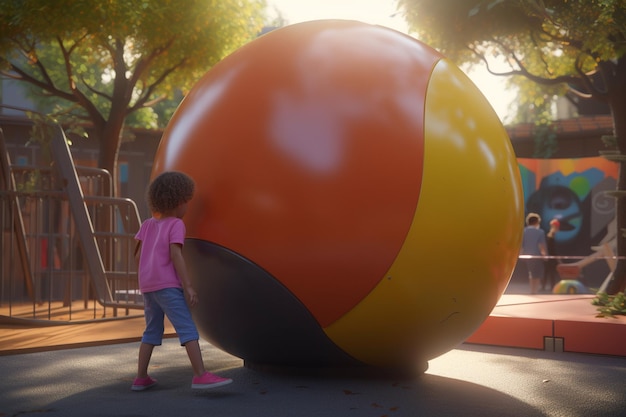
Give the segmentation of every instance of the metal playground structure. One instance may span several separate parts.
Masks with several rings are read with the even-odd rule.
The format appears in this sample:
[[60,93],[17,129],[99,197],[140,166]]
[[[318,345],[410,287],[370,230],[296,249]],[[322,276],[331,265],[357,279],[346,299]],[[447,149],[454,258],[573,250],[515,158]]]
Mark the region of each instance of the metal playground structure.
[[140,226],[140,217],[135,203],[131,199],[113,197],[111,176],[108,171],[96,168],[75,166],[70,151],[65,134],[61,127],[55,124],[47,126],[52,133],[49,142],[51,163],[48,167],[12,165],[1,129],[0,134],[0,246],[2,250],[0,269],[0,321],[12,323],[30,322],[37,323],[89,321],[133,316],[143,314],[143,301],[138,289],[136,264],[134,258],[134,234]]

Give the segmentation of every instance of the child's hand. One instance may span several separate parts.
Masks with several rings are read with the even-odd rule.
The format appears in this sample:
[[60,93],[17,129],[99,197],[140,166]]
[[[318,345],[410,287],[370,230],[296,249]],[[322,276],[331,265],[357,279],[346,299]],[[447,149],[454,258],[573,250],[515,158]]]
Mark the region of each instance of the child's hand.
[[198,297],[196,292],[194,288],[190,286],[186,288],[186,293],[188,301],[190,307],[194,307],[197,303],[198,301]]

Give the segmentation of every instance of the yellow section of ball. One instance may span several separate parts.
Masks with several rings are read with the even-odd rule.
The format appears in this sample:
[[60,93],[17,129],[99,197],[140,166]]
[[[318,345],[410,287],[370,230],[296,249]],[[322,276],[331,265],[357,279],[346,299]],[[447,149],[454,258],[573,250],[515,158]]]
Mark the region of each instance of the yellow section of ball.
[[370,294],[353,309],[325,329],[328,336],[342,349],[357,359],[374,366],[399,367],[412,363],[419,365],[453,348],[473,333],[487,317],[504,291],[517,261],[523,228],[523,195],[517,162],[506,131],[486,99],[460,69],[445,59],[438,62],[431,75],[426,97],[424,138],[425,142],[423,181],[415,216],[403,246],[388,272]]

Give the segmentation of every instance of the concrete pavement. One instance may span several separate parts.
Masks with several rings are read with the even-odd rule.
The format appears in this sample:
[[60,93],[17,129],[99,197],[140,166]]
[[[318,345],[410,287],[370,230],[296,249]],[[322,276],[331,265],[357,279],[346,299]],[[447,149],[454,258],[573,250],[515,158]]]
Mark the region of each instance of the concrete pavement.
[[137,343],[131,343],[5,356],[0,357],[0,416],[126,417],[157,416],[177,417],[218,416],[292,417],[296,416],[335,417],[473,416],[490,417],[526,416],[583,417],[626,416],[626,358],[470,345],[463,345],[429,362],[429,370],[419,377],[406,379],[356,377],[347,375],[323,376],[261,372],[244,367],[241,360],[201,342],[207,368],[211,371],[235,379],[233,384],[212,390],[200,391],[190,390],[191,370],[184,350],[175,339],[167,339],[154,352],[149,373],[160,381],[155,388],[142,392],[130,392],[136,366]]

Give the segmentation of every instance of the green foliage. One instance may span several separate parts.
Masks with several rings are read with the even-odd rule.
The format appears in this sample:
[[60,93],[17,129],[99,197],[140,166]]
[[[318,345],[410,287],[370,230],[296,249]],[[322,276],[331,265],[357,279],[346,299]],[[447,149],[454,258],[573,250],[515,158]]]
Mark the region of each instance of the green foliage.
[[556,141],[557,136],[553,126],[549,124],[540,124],[535,127],[533,134],[534,147],[533,158],[550,158],[558,151],[557,140]]
[[48,164],[52,161],[51,156],[51,143],[54,132],[54,127],[53,120],[47,116],[37,112],[26,112],[27,117],[33,122],[30,132],[30,138],[26,145],[33,143],[39,145],[42,155],[42,159]]
[[595,70],[612,70],[609,64],[626,53],[626,2],[622,0],[491,0],[484,1],[464,0],[399,0],[399,5],[416,36],[441,51],[458,64],[484,62],[494,68],[494,61],[504,58],[510,67],[498,73],[522,76],[530,82],[525,84],[518,77],[515,82],[520,84],[520,110],[527,111],[547,100],[552,102],[555,97],[573,89],[585,95],[593,95],[602,100],[610,100],[606,93],[611,86],[599,84],[589,77]]
[[169,113],[145,110],[166,99],[179,100],[203,74],[225,56],[257,36],[263,25],[265,0],[54,0],[0,0],[0,71],[2,75],[30,83],[47,111],[92,124],[100,142],[100,166],[111,171],[113,175],[124,122],[141,124],[147,127],[156,127],[164,123],[159,117]]
[[525,78],[517,76],[516,81],[520,94],[517,101],[518,109],[518,113],[513,122],[522,123],[530,121],[534,124],[533,135],[534,148],[533,157],[538,158],[550,158],[558,151],[556,130],[552,124],[553,102],[554,98],[559,94],[559,86],[547,87],[541,86]]
[[40,186],[38,185],[42,183],[42,175],[40,170],[35,170],[31,172],[25,177],[20,177],[21,181],[16,182],[16,187],[17,191],[22,192],[31,193],[36,191],[40,191]]
[[609,295],[604,292],[599,292],[592,301],[593,305],[597,306],[598,313],[597,317],[612,317],[616,315],[626,315],[626,297],[624,292],[619,292],[614,295]]
[[[186,92],[201,75],[227,54],[256,36],[262,25],[263,2],[252,0],[239,1],[201,0],[149,0],[101,1],[60,0],[49,2],[37,0],[14,1],[0,0],[0,62],[9,70],[14,65],[31,77],[41,93],[80,103],[73,89],[78,89],[83,98],[97,104],[98,112],[106,119],[115,95],[125,93],[130,107],[162,97],[172,97],[177,90]],[[115,79],[126,83],[116,84]],[[115,91],[121,87],[126,91]]]
[[605,135],[601,137],[602,142],[603,142],[605,147],[610,149],[611,150],[605,152],[611,152],[609,153],[617,152],[618,143],[617,142],[617,137],[613,135]]

